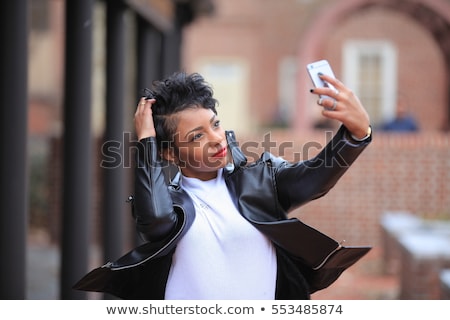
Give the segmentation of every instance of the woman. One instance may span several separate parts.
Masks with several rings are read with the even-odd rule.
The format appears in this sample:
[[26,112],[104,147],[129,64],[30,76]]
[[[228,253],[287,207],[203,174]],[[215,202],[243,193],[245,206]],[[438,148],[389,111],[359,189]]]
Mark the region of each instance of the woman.
[[[176,73],[167,79],[156,83],[147,97],[141,98],[135,114],[135,125],[139,144],[136,167],[135,194],[133,198],[133,213],[138,231],[146,243],[117,260],[92,271],[76,285],[76,289],[109,292],[122,298],[143,299],[309,299],[311,293],[330,285],[343,271],[367,252],[368,248],[348,252],[341,256],[335,253],[344,249],[333,240],[295,219],[288,219],[288,212],[327,193],[372,139],[368,115],[357,97],[338,80],[324,75],[322,79],[332,84],[337,90],[318,88],[310,90],[313,94],[330,96],[335,99],[318,99],[325,117],[341,121],[342,125],[331,142],[313,159],[297,163],[290,163],[265,151],[256,162],[249,164],[238,146],[232,131],[225,131],[221,126],[211,88],[199,74]],[[164,172],[168,161],[179,168],[179,172],[167,186]],[[322,267],[325,261],[334,265],[330,268]]]

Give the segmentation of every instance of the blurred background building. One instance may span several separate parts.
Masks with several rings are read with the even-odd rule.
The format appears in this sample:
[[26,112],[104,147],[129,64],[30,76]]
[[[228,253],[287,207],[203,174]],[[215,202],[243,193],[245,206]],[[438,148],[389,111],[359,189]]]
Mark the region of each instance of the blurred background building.
[[[305,66],[311,61],[329,59],[336,76],[357,94],[369,112],[374,129],[374,141],[327,196],[291,213],[339,240],[346,240],[349,245],[374,245],[374,256],[366,266],[366,274],[383,272],[383,234],[380,223],[385,212],[401,211],[426,220],[448,220],[450,216],[450,158],[449,138],[450,110],[450,0],[125,0],[106,1],[20,0],[13,4],[1,4],[3,21],[15,21],[9,10],[27,11],[27,77],[23,92],[26,99],[26,167],[18,168],[27,174],[22,192],[26,197],[21,217],[9,218],[11,206],[2,206],[2,230],[14,230],[9,224],[23,226],[22,232],[4,233],[0,253],[2,260],[9,259],[11,250],[19,252],[26,269],[10,277],[11,269],[0,269],[3,282],[24,282],[13,295],[5,288],[1,298],[58,299],[93,297],[82,293],[73,293],[69,285],[90,269],[119,256],[137,243],[129,208],[125,201],[132,192],[132,145],[135,140],[132,122],[135,106],[143,88],[179,69],[203,74],[212,85],[219,102],[218,112],[226,127],[235,130],[241,143],[259,142],[248,151],[255,156],[266,148],[262,142],[267,137],[276,144],[268,150],[292,160],[311,158],[330,138],[340,124],[323,120],[315,99],[309,92],[311,85]],[[385,131],[383,125],[396,120],[400,104],[418,126],[414,131]],[[12,176],[6,173],[2,180],[3,201],[16,199],[7,193]],[[8,129],[17,129],[5,110],[12,106],[2,104],[2,124]],[[2,95],[9,96],[8,76],[2,71]],[[30,262],[49,253],[46,263],[40,267]],[[111,162],[111,152],[120,156],[118,163]],[[2,35],[7,35],[8,23],[2,23]],[[1,157],[6,159],[10,154],[4,149]],[[2,172],[9,170],[2,160]]]

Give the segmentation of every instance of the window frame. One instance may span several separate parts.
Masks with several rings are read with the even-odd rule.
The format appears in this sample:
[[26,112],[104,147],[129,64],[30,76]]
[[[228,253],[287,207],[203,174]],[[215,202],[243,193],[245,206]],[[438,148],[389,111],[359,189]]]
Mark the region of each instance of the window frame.
[[[345,42],[343,49],[343,80],[345,84],[355,92],[365,106],[375,123],[380,123],[391,120],[395,117],[397,94],[397,52],[395,46],[387,40],[349,40]],[[379,58],[381,63],[379,72],[380,72],[379,83],[374,90],[378,90],[377,94],[380,100],[380,106],[375,106],[365,103],[364,91],[374,91],[370,88],[361,89],[361,69],[364,68],[361,61],[363,56],[371,56]],[[373,111],[376,107],[381,107],[381,110]]]

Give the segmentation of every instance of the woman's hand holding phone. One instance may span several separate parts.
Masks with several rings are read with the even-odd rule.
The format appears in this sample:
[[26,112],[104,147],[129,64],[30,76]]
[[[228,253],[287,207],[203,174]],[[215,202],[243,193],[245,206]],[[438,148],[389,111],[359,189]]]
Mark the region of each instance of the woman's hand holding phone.
[[307,70],[315,87],[310,92],[319,96],[318,104],[323,108],[322,112],[323,116],[340,121],[349,131],[353,138],[358,139],[366,137],[370,132],[370,119],[368,114],[358,97],[348,88],[342,82],[335,78],[334,74],[327,60],[321,60],[307,65]]

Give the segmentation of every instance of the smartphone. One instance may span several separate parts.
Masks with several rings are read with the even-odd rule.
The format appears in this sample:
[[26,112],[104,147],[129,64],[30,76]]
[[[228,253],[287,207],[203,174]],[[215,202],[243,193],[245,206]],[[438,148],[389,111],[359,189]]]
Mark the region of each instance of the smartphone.
[[[321,61],[317,61],[307,64],[307,70],[310,77],[315,87],[328,87],[334,89],[335,89],[333,85],[320,79],[319,75],[318,74],[320,73],[328,75],[334,78],[335,77],[331,67],[328,61],[326,60],[319,60]],[[324,95],[320,95],[321,98],[328,98],[332,99],[331,97]]]

